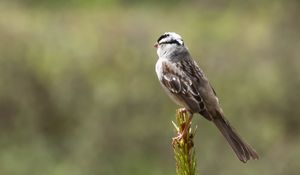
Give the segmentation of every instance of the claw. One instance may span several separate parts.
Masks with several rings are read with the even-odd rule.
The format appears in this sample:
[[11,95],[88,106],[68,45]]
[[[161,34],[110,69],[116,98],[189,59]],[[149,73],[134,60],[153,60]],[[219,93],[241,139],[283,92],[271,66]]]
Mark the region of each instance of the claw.
[[183,134],[182,133],[178,133],[178,136],[172,138],[172,140],[173,146],[175,142],[179,143],[181,139],[182,141],[183,137]]
[[[190,125],[192,118],[192,113],[185,108],[181,108],[176,111],[182,115],[186,117],[182,117],[182,121],[178,123],[181,123],[180,126],[178,126],[173,122],[172,122],[178,133],[178,135],[177,136],[172,138],[172,143],[178,143],[184,139],[185,141],[188,140],[188,137]],[[185,115],[186,114],[188,115]]]

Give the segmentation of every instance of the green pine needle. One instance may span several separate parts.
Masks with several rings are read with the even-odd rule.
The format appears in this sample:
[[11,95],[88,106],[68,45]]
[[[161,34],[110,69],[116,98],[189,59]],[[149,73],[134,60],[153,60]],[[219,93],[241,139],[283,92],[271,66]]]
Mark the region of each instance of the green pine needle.
[[[173,124],[177,132],[177,136],[173,138],[173,142],[172,143],[175,155],[176,163],[176,169],[177,175],[195,175],[196,171],[196,165],[195,152],[193,138],[195,134],[197,127],[196,127],[192,130],[191,123],[191,122],[188,123],[190,115],[185,110],[179,109],[176,112],[176,123],[172,121]],[[185,127],[187,132],[184,133]]]

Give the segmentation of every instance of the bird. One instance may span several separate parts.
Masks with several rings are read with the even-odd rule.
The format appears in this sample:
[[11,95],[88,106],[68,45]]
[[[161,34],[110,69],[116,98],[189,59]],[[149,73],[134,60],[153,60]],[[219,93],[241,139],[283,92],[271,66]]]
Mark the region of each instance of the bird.
[[174,32],[166,32],[159,37],[154,45],[157,50],[158,59],[155,66],[155,70],[159,81],[161,85],[170,98],[178,105],[188,111],[191,121],[193,114],[198,113],[216,126],[225,138],[240,161],[244,163],[251,159],[259,159],[257,152],[246,142],[245,142],[225,117],[225,116],[216,93],[203,71],[191,56],[181,36]]

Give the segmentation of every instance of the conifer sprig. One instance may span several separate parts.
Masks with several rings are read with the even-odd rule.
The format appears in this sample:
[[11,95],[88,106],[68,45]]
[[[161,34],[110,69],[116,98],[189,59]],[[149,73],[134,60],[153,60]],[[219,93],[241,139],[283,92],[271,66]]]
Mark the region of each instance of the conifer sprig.
[[[172,122],[177,132],[177,136],[173,138],[172,145],[174,150],[176,162],[176,169],[177,175],[195,175],[196,173],[196,166],[195,151],[194,144],[193,140],[195,133],[197,127],[193,128],[191,127],[192,123],[190,119],[189,121],[189,117],[190,117],[188,112],[182,109],[178,109],[176,112],[176,123]],[[184,131],[187,126],[186,130],[187,132]]]

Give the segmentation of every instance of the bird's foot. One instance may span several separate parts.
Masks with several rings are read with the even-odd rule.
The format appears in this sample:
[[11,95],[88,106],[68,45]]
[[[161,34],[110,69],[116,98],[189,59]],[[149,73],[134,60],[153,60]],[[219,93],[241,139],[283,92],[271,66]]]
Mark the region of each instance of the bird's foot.
[[175,142],[179,142],[184,139],[186,140],[187,139],[188,129],[189,127],[186,125],[185,125],[183,130],[181,132],[179,131],[177,136],[172,138],[172,142],[174,143]]
[[182,118],[181,122],[180,123],[179,121],[180,125],[178,129],[177,128],[178,134],[177,136],[172,138],[173,143],[175,142],[179,142],[183,140],[188,140],[189,129],[191,124],[192,116],[193,116],[191,112],[185,108],[179,108],[178,111],[177,111]]
[[172,142],[174,146],[174,143],[179,143],[183,138],[183,134],[182,133],[178,133],[178,135],[177,136],[172,138]]

